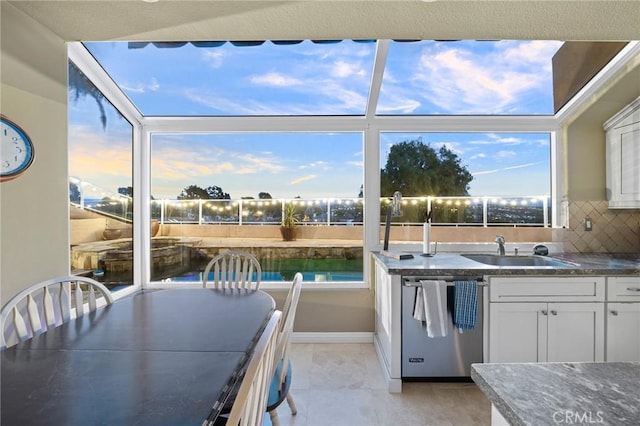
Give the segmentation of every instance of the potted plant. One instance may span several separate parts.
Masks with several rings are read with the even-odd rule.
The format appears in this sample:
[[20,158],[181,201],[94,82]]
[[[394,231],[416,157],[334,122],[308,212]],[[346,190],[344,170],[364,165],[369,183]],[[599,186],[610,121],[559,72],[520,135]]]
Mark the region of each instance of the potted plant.
[[111,240],[120,238],[122,233],[121,229],[117,228],[112,228],[110,225],[108,220],[105,220],[105,228],[103,232],[103,239],[106,240]]
[[297,233],[296,225],[298,221],[294,203],[286,203],[283,209],[283,217],[282,224],[280,229],[284,241],[292,241],[296,239],[296,231]]

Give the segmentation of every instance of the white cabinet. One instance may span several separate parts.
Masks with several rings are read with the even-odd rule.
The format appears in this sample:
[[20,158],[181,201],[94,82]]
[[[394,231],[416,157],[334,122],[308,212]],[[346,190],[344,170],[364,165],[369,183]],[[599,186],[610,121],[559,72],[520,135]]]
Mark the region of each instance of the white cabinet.
[[606,361],[640,361],[640,303],[607,303],[607,342]]
[[489,362],[587,362],[604,360],[604,299],[605,279],[600,277],[490,277],[489,282],[490,295],[489,316]]
[[606,133],[606,176],[607,198],[609,202],[609,208],[640,208],[640,96],[630,104],[607,121],[603,126]]
[[606,361],[640,361],[640,277],[608,277],[607,282],[607,296],[608,300],[606,314],[607,325],[606,344]]
[[516,303],[491,303],[490,311],[489,362],[561,362],[565,361],[586,362],[604,360],[604,303],[546,303],[542,302],[530,303]]
[[373,256],[373,271],[375,287],[375,324],[374,345],[388,385],[388,391],[395,393],[402,391],[401,367],[401,276],[388,273]]

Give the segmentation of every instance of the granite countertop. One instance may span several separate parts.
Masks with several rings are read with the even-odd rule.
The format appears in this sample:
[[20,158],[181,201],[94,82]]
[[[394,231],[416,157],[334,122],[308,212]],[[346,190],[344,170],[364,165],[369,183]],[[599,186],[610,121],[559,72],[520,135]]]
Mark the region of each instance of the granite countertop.
[[546,257],[570,263],[567,267],[560,268],[552,266],[523,267],[517,266],[494,266],[481,263],[465,258],[459,253],[439,253],[430,257],[424,257],[418,252],[403,251],[402,253],[412,254],[413,258],[399,260],[384,256],[378,252],[373,253],[374,257],[378,260],[388,273],[408,276],[415,275],[453,275],[463,277],[467,276],[471,277],[479,275],[617,275],[640,275],[640,254],[590,254],[568,253],[554,254]]
[[513,426],[525,425],[596,424],[616,426],[640,426],[640,362],[608,362],[606,363],[523,363],[501,364],[472,364],[471,377],[505,419]]

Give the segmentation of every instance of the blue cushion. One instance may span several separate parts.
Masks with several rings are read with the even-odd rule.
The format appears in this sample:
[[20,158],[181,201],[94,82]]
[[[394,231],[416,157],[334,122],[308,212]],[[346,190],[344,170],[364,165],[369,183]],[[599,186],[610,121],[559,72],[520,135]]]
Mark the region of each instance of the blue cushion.
[[291,382],[292,372],[291,362],[289,359],[287,366],[287,370],[285,378],[285,382],[280,393],[279,390],[279,379],[282,368],[282,359],[278,363],[274,375],[270,384],[269,393],[267,404],[267,411],[270,411],[278,406],[286,397]]

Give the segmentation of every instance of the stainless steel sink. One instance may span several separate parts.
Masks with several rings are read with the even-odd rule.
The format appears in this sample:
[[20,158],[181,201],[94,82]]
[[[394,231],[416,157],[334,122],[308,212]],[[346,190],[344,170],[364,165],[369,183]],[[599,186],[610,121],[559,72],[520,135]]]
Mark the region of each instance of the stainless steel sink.
[[567,268],[574,267],[575,265],[558,260],[536,255],[528,255],[516,256],[508,255],[502,256],[490,254],[463,254],[462,256],[468,259],[484,264],[503,267],[554,267]]

